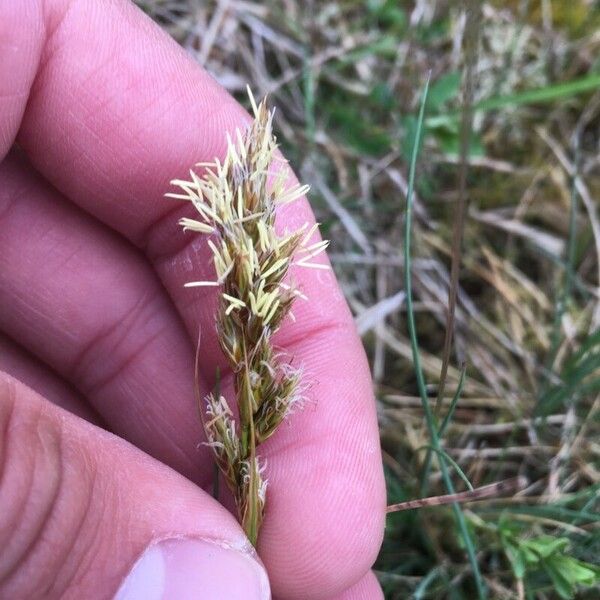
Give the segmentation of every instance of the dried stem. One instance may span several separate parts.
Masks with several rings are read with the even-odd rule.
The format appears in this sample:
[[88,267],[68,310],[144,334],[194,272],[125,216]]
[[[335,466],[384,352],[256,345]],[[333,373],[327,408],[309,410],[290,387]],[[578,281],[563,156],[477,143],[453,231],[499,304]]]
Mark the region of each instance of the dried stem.
[[526,478],[519,476],[473,489],[468,491],[424,498],[402,502],[388,506],[386,510],[387,513],[397,512],[428,507],[439,506],[458,503],[479,501],[489,499],[494,499],[504,494],[510,494],[521,490],[527,486],[528,482]]

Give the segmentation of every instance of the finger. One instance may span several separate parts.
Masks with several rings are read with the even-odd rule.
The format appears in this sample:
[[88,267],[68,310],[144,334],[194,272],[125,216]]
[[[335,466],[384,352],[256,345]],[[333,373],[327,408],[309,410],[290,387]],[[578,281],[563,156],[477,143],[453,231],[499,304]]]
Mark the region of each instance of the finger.
[[84,402],[76,391],[44,364],[31,355],[4,334],[0,333],[0,370],[9,374],[37,392],[44,395],[49,401],[97,425],[101,422],[97,414]]
[[[202,257],[202,244],[195,241],[182,250],[182,238],[173,236],[175,217],[162,197],[168,179],[197,161],[223,154],[223,131],[246,121],[244,113],[214,82],[128,4],[113,1],[99,8],[97,3],[82,1],[70,4],[53,33],[50,47],[30,97],[19,139],[39,169],[73,200],[128,236],[155,258],[158,272],[172,294],[195,337],[199,322],[206,333],[212,331],[212,318],[204,322],[195,295],[182,296],[180,284]],[[317,273],[303,276],[300,282],[313,300],[300,309],[297,328],[288,327],[283,343],[299,342],[293,349],[301,363],[319,360],[314,370],[315,417],[308,419],[309,410],[295,418],[303,422],[279,433],[278,452],[270,461],[271,499],[260,549],[273,574],[275,590],[297,595],[331,594],[348,585],[373,562],[382,532],[384,495],[373,402],[365,360],[340,291],[331,277]],[[305,203],[281,217],[280,223],[311,218]],[[287,531],[291,531],[298,552],[293,566],[286,563]],[[321,559],[323,555],[339,557],[334,566]],[[314,341],[305,352],[301,339]],[[319,352],[326,339],[328,356]]]
[[102,416],[113,431],[199,483],[206,484],[213,471],[207,448],[197,446],[202,439],[201,423],[196,416],[193,386],[192,347],[177,315],[154,273],[135,249],[104,226],[51,190],[22,160],[11,154],[0,166],[0,256],[0,328],[19,341],[73,384]]
[[[45,35],[42,5],[40,2],[24,2],[15,11],[15,3],[2,0],[0,4],[0,81],[0,162],[8,152],[20,126],[27,102],[39,65],[42,47]],[[21,22],[21,27],[14,26]]]
[[340,596],[336,596],[335,600],[382,600],[384,597],[382,590],[373,572],[369,571],[360,581],[350,588],[343,592]]
[[52,405],[12,378],[2,374],[0,378],[0,415],[2,484],[0,492],[0,598],[110,598],[116,593],[118,600],[138,600],[154,598],[185,600],[195,598],[245,600],[264,600],[270,597],[267,577],[236,522],[226,510],[187,480],[116,437]]

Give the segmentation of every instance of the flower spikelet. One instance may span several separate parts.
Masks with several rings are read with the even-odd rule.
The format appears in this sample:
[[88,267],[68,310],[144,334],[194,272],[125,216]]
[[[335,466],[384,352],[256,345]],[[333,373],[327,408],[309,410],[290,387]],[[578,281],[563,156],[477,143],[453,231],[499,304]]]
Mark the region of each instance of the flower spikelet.
[[305,225],[292,232],[277,233],[275,229],[276,208],[306,195],[309,186],[289,183],[289,170],[279,155],[277,143],[272,131],[273,112],[268,110],[264,99],[258,106],[249,92],[255,119],[245,132],[238,130],[227,136],[227,151],[223,162],[201,163],[202,175],[190,170],[190,180],[171,181],[180,190],[166,196],[191,202],[197,213],[196,218],[184,218],[179,221],[183,229],[208,236],[215,272],[214,280],[187,282],[186,287],[211,286],[219,288],[219,300],[216,318],[216,330],[221,348],[231,367],[239,415],[238,429],[224,397],[209,394],[204,422],[208,441],[214,452],[216,461],[235,497],[240,518],[251,541],[255,543],[263,514],[267,483],[263,476],[264,467],[256,453],[256,447],[272,435],[280,423],[303,399],[300,370],[292,366],[273,345],[272,338],[288,314],[295,299],[304,296],[294,283],[285,280],[291,265],[319,268],[328,268],[312,260],[327,248],[327,241],[310,242],[317,227]]
[[209,394],[206,399],[206,413],[204,424],[207,437],[207,445],[212,448],[218,465],[231,489],[236,489],[239,483],[240,457],[239,439],[236,432],[236,426],[233,414],[228,405],[226,399],[222,396],[217,397],[213,394]]

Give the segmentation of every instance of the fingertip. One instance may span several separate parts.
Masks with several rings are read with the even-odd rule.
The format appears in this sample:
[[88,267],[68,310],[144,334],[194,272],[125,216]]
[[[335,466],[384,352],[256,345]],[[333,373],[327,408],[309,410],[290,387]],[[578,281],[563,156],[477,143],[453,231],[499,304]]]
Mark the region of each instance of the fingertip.
[[355,332],[348,325],[323,328],[289,346],[289,350],[304,366],[307,379],[311,381],[308,400],[303,410],[293,414],[263,448],[270,485],[267,512],[260,542],[261,555],[270,572],[275,593],[290,598],[329,598],[355,583],[358,577],[369,569],[375,560],[383,537],[386,497],[373,394],[367,363]]
[[[291,599],[314,600],[334,597],[347,587],[355,584],[358,577],[373,565],[382,542],[384,521],[382,510],[373,509],[370,503],[360,499],[351,503],[340,504],[337,514],[324,525],[321,518],[331,511],[317,503],[308,505],[293,518],[289,520],[287,534],[274,539],[265,525],[259,549],[270,574],[274,593]],[[315,528],[310,522],[316,511],[320,514],[320,523]]]
[[289,455],[292,449],[277,455],[270,463],[270,475],[273,484],[269,493],[269,505],[259,544],[259,550],[270,574],[274,593],[283,597],[307,599],[330,598],[355,583],[374,563],[381,545],[385,522],[385,489],[378,465],[365,458],[372,450],[370,440],[365,440],[354,447],[355,454],[349,453],[347,448],[340,447],[340,455],[318,443],[306,443],[295,457]]

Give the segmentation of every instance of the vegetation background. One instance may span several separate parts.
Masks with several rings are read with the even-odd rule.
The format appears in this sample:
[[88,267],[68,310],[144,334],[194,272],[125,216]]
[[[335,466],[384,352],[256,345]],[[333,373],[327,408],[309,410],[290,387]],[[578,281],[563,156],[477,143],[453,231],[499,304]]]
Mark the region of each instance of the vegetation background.
[[[600,460],[600,204],[600,3],[594,0],[437,1],[433,0],[267,0],[137,0],[139,4],[244,104],[246,83],[277,107],[276,127],[285,152],[304,183],[312,185],[311,201],[326,237],[332,239],[331,257],[372,363],[390,504],[526,475],[528,484],[511,498],[401,512],[389,515],[385,541],[375,568],[387,598],[600,598]],[[411,152],[421,138],[413,199],[412,245],[408,249],[404,231]],[[426,396],[419,398],[418,375],[410,345],[418,340]],[[408,250],[412,253],[412,298],[408,298],[403,280]],[[431,75],[424,120],[417,120],[423,87]],[[409,334],[409,317],[414,317],[417,336]],[[444,485],[440,464],[451,474]]]

